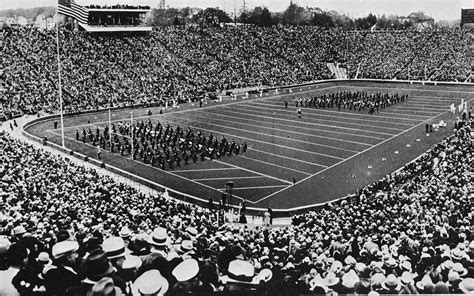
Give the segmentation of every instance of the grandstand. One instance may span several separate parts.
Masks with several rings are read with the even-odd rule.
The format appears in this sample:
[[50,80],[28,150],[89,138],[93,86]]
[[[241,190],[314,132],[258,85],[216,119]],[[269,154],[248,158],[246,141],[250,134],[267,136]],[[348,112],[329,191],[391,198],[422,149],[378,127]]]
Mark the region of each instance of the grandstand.
[[472,101],[472,31],[463,17],[463,27],[373,31],[291,25],[259,26],[253,25],[225,26],[202,22],[150,28],[143,24],[150,6],[80,4],[63,0],[58,7],[66,22],[54,31],[31,28],[2,28],[0,43],[0,127],[0,295],[96,296],[101,295],[255,295],[282,296],[291,295],[468,294],[474,292],[474,271]]

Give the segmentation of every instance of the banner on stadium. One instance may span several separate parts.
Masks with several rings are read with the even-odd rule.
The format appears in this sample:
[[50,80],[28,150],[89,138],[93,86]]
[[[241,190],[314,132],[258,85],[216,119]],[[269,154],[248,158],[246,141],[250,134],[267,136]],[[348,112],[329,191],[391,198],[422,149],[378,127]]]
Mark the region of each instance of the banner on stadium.
[[77,20],[79,23],[86,24],[88,23],[88,10],[85,8],[77,4],[72,0],[58,0],[58,13],[71,17]]

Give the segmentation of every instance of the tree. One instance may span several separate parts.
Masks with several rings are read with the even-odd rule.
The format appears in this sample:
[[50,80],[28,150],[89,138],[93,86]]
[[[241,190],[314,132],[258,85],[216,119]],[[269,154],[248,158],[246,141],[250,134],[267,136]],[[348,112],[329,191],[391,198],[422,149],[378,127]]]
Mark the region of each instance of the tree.
[[274,24],[274,21],[270,12],[267,7],[255,7],[248,17],[248,23],[249,23],[262,26],[270,26]]
[[311,13],[302,7],[296,4],[291,2],[287,9],[283,12],[282,19],[282,23],[286,24],[295,25],[306,25],[311,23]]
[[367,30],[374,26],[376,24],[377,20],[377,19],[374,14],[373,16],[370,12],[368,16],[363,18],[359,18],[355,20],[355,25],[357,29]]
[[335,27],[339,27],[343,28],[350,29],[354,28],[354,24],[353,20],[346,15],[345,14],[341,14],[336,11],[332,10],[334,11],[330,11],[330,15],[332,16],[332,20]]
[[218,8],[208,8],[206,9],[201,11],[195,15],[193,16],[192,20],[196,22],[200,22],[208,24],[214,24],[216,25],[220,23],[228,23],[232,22],[232,20],[225,11],[222,10]]
[[321,10],[322,9],[316,9],[313,13],[312,24],[316,26],[327,28],[332,27],[334,27],[334,23],[332,19],[331,15],[326,12]]

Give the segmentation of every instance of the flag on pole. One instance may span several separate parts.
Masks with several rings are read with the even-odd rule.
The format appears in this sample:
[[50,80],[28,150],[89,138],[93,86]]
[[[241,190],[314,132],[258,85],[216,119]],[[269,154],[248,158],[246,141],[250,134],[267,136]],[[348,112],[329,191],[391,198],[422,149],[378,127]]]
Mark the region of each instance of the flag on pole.
[[75,19],[80,23],[87,24],[88,22],[89,11],[85,8],[84,7],[77,4],[73,1],[63,0],[59,0],[58,3],[58,13],[71,17]]

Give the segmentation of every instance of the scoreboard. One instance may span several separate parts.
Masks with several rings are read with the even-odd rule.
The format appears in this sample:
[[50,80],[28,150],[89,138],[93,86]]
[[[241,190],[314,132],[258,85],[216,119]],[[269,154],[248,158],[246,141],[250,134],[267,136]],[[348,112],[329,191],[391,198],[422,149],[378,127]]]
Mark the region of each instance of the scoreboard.
[[461,9],[461,25],[468,24],[474,25],[474,9]]

